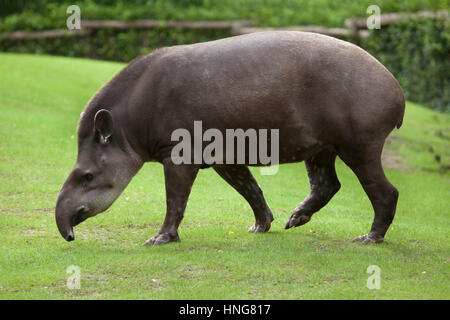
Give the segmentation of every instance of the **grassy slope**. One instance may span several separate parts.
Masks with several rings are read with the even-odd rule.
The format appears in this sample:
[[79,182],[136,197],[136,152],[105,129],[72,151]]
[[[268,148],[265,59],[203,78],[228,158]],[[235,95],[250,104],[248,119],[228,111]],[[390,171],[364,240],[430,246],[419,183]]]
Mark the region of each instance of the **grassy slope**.
[[[162,169],[159,164],[147,164],[107,213],[87,221],[75,229],[76,241],[68,244],[59,236],[54,220],[54,206],[58,192],[76,159],[76,127],[80,111],[93,93],[124,65],[77,59],[0,54],[0,298],[153,298],[157,299],[278,298],[296,299],[323,298],[395,298],[449,298],[449,175],[416,168],[421,167],[436,169],[434,155],[426,150],[431,144],[444,162],[449,162],[449,140],[439,136],[450,137],[448,117],[408,103],[405,123],[390,146],[403,156],[408,167],[407,172],[388,170],[387,175],[400,191],[400,200],[396,218],[384,244],[367,246],[348,242],[350,238],[369,231],[373,214],[368,200],[354,175],[339,161],[336,167],[343,187],[333,200],[304,227],[284,231],[284,224],[293,209],[310,190],[303,164],[283,165],[276,176],[260,176],[258,169],[254,171],[275,217],[271,232],[262,236],[245,232],[253,222],[253,214],[246,202],[211,170],[203,170],[196,181],[180,231],[182,242],[159,247],[142,247],[143,241],[156,233],[163,220],[165,204]],[[380,266],[382,274],[381,290],[366,289],[367,267],[374,264]],[[68,290],[65,285],[67,277],[66,268],[70,265],[81,266],[81,290]]]

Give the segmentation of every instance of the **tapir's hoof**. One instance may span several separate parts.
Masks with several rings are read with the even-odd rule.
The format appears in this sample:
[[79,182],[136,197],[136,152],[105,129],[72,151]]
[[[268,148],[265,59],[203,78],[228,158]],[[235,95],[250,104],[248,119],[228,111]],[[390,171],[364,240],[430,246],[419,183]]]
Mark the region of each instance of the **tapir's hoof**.
[[162,245],[171,242],[180,242],[180,238],[179,238],[178,234],[174,235],[170,235],[169,233],[161,233],[163,234],[158,234],[147,240],[144,244],[144,246],[153,245]]
[[299,214],[301,215],[293,214],[287,222],[285,226],[285,229],[288,229],[293,227],[297,227],[305,224],[310,221],[311,217],[305,215]]
[[373,233],[370,233],[365,235],[359,236],[351,240],[351,242],[361,242],[365,244],[374,243],[380,243],[384,241],[384,237],[382,236],[377,235]]
[[248,232],[253,233],[261,233],[268,232],[271,226],[271,224],[269,221],[268,223],[262,224],[257,223],[253,226],[249,228]]

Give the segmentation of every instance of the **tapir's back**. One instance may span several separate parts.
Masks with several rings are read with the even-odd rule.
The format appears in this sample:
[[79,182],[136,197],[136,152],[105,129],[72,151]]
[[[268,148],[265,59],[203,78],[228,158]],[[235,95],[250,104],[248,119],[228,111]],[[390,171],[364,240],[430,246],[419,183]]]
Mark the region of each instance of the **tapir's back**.
[[[257,128],[266,127],[297,127],[314,131],[325,123],[335,127],[335,131],[344,130],[353,119],[357,118],[355,127],[375,126],[386,135],[401,121],[404,106],[403,95],[397,81],[377,60],[355,45],[330,37],[312,33],[285,31],[257,33],[198,44],[164,48],[148,71],[158,75],[157,81],[161,83],[158,102],[166,112],[179,112],[182,108],[186,116],[184,121],[203,120],[206,126],[218,128],[225,127]],[[386,128],[380,127],[381,122]],[[336,131],[331,136],[336,137]]]

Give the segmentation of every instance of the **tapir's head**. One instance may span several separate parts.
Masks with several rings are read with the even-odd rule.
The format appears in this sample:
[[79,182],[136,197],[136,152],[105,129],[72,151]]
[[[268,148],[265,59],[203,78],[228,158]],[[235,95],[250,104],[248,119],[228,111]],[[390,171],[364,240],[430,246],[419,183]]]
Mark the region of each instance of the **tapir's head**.
[[64,239],[68,241],[74,240],[73,227],[85,220],[108,209],[125,188],[142,165],[136,157],[120,130],[115,125],[111,112],[103,109],[96,112],[95,116],[91,111],[91,120],[86,114],[81,117],[78,135],[78,155],[76,164],[60,191],[56,206],[56,221],[59,231]]

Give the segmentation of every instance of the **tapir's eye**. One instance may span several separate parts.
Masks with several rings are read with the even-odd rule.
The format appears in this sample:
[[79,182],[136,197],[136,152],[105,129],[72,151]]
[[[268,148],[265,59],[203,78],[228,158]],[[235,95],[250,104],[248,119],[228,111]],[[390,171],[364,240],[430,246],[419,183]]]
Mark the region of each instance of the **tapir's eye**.
[[93,174],[91,173],[87,173],[83,175],[83,183],[87,183],[93,180]]

